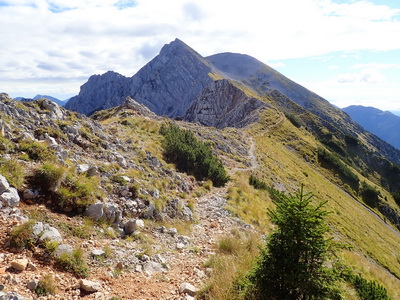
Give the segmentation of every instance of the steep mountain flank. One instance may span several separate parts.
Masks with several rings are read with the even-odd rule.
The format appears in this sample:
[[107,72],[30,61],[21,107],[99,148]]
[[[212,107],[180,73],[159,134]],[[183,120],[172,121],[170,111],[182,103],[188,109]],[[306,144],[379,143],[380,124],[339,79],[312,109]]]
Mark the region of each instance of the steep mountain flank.
[[259,109],[267,107],[267,104],[258,99],[247,96],[243,91],[236,87],[230,82],[225,79],[213,82],[206,88],[202,92],[194,101],[191,106],[187,111],[183,119],[190,122],[197,122],[206,126],[213,126],[218,128],[231,127],[242,127],[255,122],[259,119]]
[[400,117],[395,115],[388,111],[382,111],[378,109],[371,107],[366,107],[357,105],[353,105],[342,109],[349,115],[349,116],[367,130],[372,133],[379,137],[383,140],[391,144],[398,149],[400,149]]
[[64,108],[88,115],[103,108],[116,106],[120,104],[127,95],[126,89],[129,79],[115,72],[110,71],[101,75],[92,75],[87,82],[81,86],[79,95],[71,98],[65,106]]
[[176,40],[164,46],[156,57],[141,69],[131,78],[127,78],[115,72],[108,72],[102,75],[95,75],[90,78],[88,82],[83,85],[78,96],[72,98],[65,107],[71,110],[86,114],[90,114],[97,110],[110,108],[118,105],[122,103],[126,96],[130,96],[138,102],[145,105],[151,110],[159,115],[165,115],[171,117],[182,116],[193,101],[206,86],[212,82],[211,76],[207,75],[211,72],[211,68],[207,62],[196,52],[177,38]]
[[129,83],[129,94],[132,98],[148,107],[154,112],[159,115],[165,115],[170,117],[183,116],[186,111],[193,101],[207,85],[213,81],[208,74],[212,71],[210,65],[195,51],[181,41],[177,39],[161,49],[160,54],[146,65],[136,74],[132,77]]

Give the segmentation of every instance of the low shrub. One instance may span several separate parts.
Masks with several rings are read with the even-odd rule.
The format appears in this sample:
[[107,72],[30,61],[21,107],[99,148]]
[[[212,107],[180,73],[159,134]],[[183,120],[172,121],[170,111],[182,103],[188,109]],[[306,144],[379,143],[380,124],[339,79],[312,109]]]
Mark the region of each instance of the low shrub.
[[268,188],[266,183],[256,177],[251,174],[249,178],[249,184],[253,186],[254,188],[258,189],[267,190]]
[[53,163],[45,162],[42,166],[35,170],[33,174],[30,179],[30,183],[35,186],[40,188],[44,192],[55,192],[60,186],[64,179],[66,175],[67,169],[62,166]]
[[295,115],[293,114],[285,113],[286,118],[296,127],[299,128],[303,125],[301,120]]
[[166,159],[176,164],[178,170],[194,175],[197,180],[205,180],[209,179],[213,181],[214,186],[223,186],[230,179],[221,161],[215,156],[209,143],[205,143],[197,139],[192,132],[188,130],[181,129],[176,125],[170,124],[161,126],[160,132],[164,137],[163,143],[164,149],[164,154]]
[[3,153],[8,153],[13,150],[14,150],[14,144],[10,141],[4,137],[2,136],[0,136],[0,153],[5,154]]
[[364,182],[362,184],[361,191],[360,193],[363,200],[367,205],[373,208],[376,208],[378,205],[380,200],[379,199],[379,192],[374,188],[368,184]]
[[39,280],[37,287],[35,289],[35,293],[39,296],[54,295],[56,292],[56,284],[54,276],[50,273],[47,274]]
[[97,198],[102,198],[101,190],[99,190],[100,180],[98,177],[94,176],[89,178],[83,174],[75,176],[68,174],[65,179],[57,193],[58,198],[56,204],[62,208],[69,208],[75,211],[81,212],[88,206],[96,202]]
[[31,140],[25,140],[21,142],[20,141],[19,147],[20,145],[20,151],[24,152],[28,155],[31,160],[38,161],[51,161],[55,160],[55,155],[53,150],[46,145],[46,144]]
[[27,249],[33,249],[35,246],[35,241],[33,237],[33,229],[34,221],[30,221],[23,223],[13,228],[10,233],[10,237],[8,243],[11,248],[16,248],[20,250]]
[[60,256],[56,258],[56,262],[58,263],[61,268],[81,278],[85,278],[89,276],[89,268],[86,262],[82,249],[75,249],[70,253],[64,253],[60,255]]
[[353,285],[357,292],[361,300],[391,300],[388,294],[386,289],[381,285],[374,281],[369,281],[364,278],[360,275],[350,274],[352,275],[348,275],[347,280]]
[[10,184],[10,185],[15,187],[18,189],[22,187],[24,183],[25,174],[25,170],[24,168],[18,161],[14,160],[0,160],[0,174],[4,176]]
[[333,153],[329,152],[322,148],[318,148],[318,159],[322,166],[326,168],[331,169],[339,175],[343,182],[349,184],[354,190],[358,190],[359,186],[359,178]]

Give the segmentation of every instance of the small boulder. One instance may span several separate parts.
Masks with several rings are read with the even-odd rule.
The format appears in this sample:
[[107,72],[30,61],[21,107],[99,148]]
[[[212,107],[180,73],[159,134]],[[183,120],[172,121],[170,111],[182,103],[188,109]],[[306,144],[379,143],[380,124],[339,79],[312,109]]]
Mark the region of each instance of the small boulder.
[[6,178],[4,176],[0,175],[0,194],[6,191],[10,187],[8,182]]
[[17,259],[11,262],[11,267],[18,271],[24,271],[26,268],[28,264],[29,260],[25,258],[21,258],[23,259]]
[[25,189],[23,193],[23,199],[26,200],[31,200],[37,198],[39,196],[39,192],[37,190],[29,189]]
[[102,218],[104,214],[103,208],[103,204],[102,202],[99,202],[92,204],[88,207],[87,206],[86,212],[85,212],[87,216],[95,221],[97,221]]
[[62,256],[64,254],[71,254],[73,251],[73,247],[71,245],[67,244],[62,244],[58,245],[55,251],[54,256],[58,258]]
[[157,272],[161,272],[164,271],[162,264],[152,261],[148,261],[148,262],[144,264],[143,268],[143,272],[146,274],[151,275]]
[[61,243],[62,241],[62,237],[58,230],[56,228],[52,227],[47,224],[45,224],[44,227],[44,229],[39,239],[40,242],[50,241],[51,242],[57,242]]
[[91,251],[91,255],[94,257],[97,257],[105,255],[105,251],[104,251],[101,249],[94,249]]
[[80,289],[81,289],[86,292],[91,292],[89,293],[101,291],[102,288],[100,283],[97,282],[84,279],[81,279],[79,285],[80,283]]
[[124,230],[126,235],[129,235],[133,233],[137,230],[145,228],[144,227],[144,221],[139,219],[132,219],[127,222],[126,222],[124,226]]
[[18,192],[15,188],[11,187],[9,187],[8,190],[7,190],[0,195],[0,201],[2,201],[5,205],[10,207],[14,207],[18,205],[20,201],[20,196],[19,198]]
[[37,288],[39,281],[38,279],[34,279],[30,281],[27,284],[27,288],[32,291],[35,291],[36,287]]
[[192,284],[185,282],[181,284],[179,288],[179,292],[182,294],[187,294],[191,296],[195,296],[196,292],[197,294],[197,290]]

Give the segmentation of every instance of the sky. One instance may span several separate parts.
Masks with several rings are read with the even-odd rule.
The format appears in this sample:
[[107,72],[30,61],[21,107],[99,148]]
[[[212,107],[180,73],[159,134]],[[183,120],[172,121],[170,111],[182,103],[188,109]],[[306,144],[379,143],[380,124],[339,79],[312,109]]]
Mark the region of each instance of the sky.
[[383,110],[400,111],[400,1],[396,0],[262,0],[237,1],[233,0],[77,0],[0,0],[0,92],[8,93],[12,97],[33,97],[37,94],[51,95],[63,100],[79,93],[80,86],[93,74],[101,74],[111,70],[130,77],[149,61],[158,54],[162,46],[178,38],[204,56],[225,52],[232,52],[248,54],[267,64],[296,82],[315,92],[337,106],[342,107],[353,105],[373,106]]

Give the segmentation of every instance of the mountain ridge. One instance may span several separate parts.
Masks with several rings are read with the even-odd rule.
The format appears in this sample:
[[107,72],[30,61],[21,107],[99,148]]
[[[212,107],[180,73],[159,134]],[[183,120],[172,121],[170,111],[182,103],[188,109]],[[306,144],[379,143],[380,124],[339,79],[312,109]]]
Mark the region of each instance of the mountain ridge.
[[400,149],[400,117],[388,111],[383,111],[379,109],[372,107],[367,107],[359,105],[354,105],[343,108],[343,109],[349,116],[363,127],[368,131],[374,134],[392,145],[398,149]]

